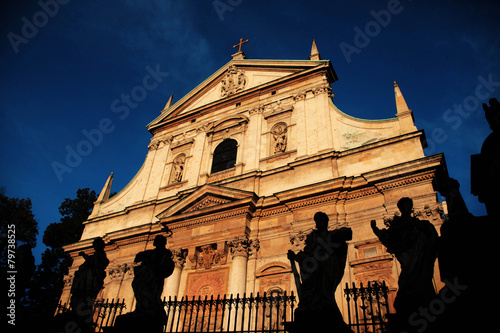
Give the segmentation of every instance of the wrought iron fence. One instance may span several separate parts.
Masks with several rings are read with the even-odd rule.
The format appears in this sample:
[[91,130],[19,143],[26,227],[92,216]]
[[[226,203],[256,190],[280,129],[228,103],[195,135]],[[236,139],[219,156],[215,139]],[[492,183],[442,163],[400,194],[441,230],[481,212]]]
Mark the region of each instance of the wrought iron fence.
[[167,324],[164,328],[164,332],[284,332],[284,322],[293,321],[293,313],[296,303],[296,299],[293,292],[289,295],[285,292],[280,292],[253,296],[251,293],[247,298],[246,293],[240,298],[238,293],[236,297],[224,295],[221,299],[220,295],[215,298],[211,296],[193,298],[182,297],[179,301],[176,297],[163,300],[168,319]]
[[365,288],[361,282],[358,288],[353,281],[351,289],[347,282],[344,292],[347,301],[348,317],[348,324],[353,331],[359,333],[372,333],[387,332],[387,324],[389,313],[388,288],[384,282],[380,283],[376,282],[368,282],[368,286]]
[[[113,298],[110,302],[109,299],[99,299],[101,300],[96,300],[93,307],[94,311],[92,323],[95,330],[95,332],[103,332],[104,327],[110,327],[114,325],[115,320],[117,316],[119,316],[126,307],[125,303],[125,299],[120,300],[118,299],[115,301]],[[66,303],[59,302],[58,307],[57,305],[56,315],[64,313],[70,311],[70,306]]]

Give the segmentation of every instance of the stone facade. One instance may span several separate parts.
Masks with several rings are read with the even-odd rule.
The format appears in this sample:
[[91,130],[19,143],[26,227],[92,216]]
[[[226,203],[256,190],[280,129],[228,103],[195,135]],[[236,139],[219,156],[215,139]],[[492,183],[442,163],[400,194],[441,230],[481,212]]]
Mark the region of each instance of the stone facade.
[[[343,282],[337,291],[337,301],[342,311],[344,283],[385,280],[393,292],[397,289],[398,263],[385,249],[371,231],[370,220],[376,219],[381,227],[384,220],[397,212],[396,202],[405,195],[414,199],[415,213],[435,224],[438,230],[443,217],[441,204],[437,199],[435,181],[446,169],[443,155],[424,156],[424,132],[415,127],[412,114],[395,82],[396,116],[390,119],[376,120],[357,119],[344,113],[334,104],[331,84],[338,80],[332,64],[315,54],[308,60],[251,60],[240,51],[234,58],[176,103],[169,102],[159,116],[147,126],[152,136],[145,163],[128,185],[113,197],[109,198],[113,174],[109,177],[87,221],[80,241],[64,248],[74,259],[60,300],[68,301],[71,277],[82,262],[79,251],[90,251],[93,238],[103,237],[110,262],[104,287],[99,298],[126,298],[128,312],[135,308],[131,284],[133,259],[138,252],[151,248],[154,237],[160,233],[169,235],[167,247],[173,251],[176,267],[172,276],[165,280],[164,296],[185,296],[291,291],[296,289],[286,253],[289,249],[300,250],[306,235],[314,227],[313,216],[316,211],[324,211],[330,217],[330,229],[348,225],[353,230]],[[224,170],[212,173],[212,166],[220,158]],[[219,154],[216,148],[224,142],[228,143],[228,150]],[[439,290],[439,275],[436,271],[436,281]]]

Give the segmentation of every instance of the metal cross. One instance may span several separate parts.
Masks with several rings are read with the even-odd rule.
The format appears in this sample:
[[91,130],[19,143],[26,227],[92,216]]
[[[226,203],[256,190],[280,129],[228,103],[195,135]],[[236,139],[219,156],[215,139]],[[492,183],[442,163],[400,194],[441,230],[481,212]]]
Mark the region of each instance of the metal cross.
[[240,42],[232,47],[234,48],[238,46],[239,47],[238,52],[242,52],[241,51],[242,44],[243,44],[249,41],[248,39],[244,41],[243,42],[243,38],[240,38]]

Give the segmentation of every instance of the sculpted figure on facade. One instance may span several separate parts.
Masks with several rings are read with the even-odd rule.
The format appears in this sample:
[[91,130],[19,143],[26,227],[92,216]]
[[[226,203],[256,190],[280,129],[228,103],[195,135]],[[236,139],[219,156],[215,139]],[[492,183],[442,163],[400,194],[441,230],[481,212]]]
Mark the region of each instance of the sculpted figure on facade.
[[394,302],[394,306],[400,319],[406,318],[421,305],[428,305],[435,295],[433,283],[434,269],[434,264],[437,257],[437,249],[438,235],[434,226],[428,221],[422,220],[412,217],[413,203],[410,198],[404,197],[398,201],[398,207],[401,212],[401,216],[396,216],[391,220],[387,221],[388,229],[379,229],[376,225],[376,221],[372,219],[371,224],[372,230],[386,248],[388,252],[395,255],[401,266],[401,271],[398,282],[398,291]]
[[293,267],[298,263],[300,267],[300,280],[296,275],[296,282],[302,282],[297,287],[299,294],[299,303],[295,313],[295,319],[290,328],[290,332],[297,332],[320,331],[326,327],[330,327],[332,331],[345,332],[351,332],[343,319],[335,299],[335,292],[343,276],[347,259],[347,241],[352,239],[352,230],[345,227],[331,231],[328,228],[329,217],[324,212],[318,212],[313,216],[317,227],[306,237],[304,249],[296,254],[292,250],[288,250],[288,257]]
[[274,154],[282,153],[286,151],[287,143],[287,128],[286,124],[282,123],[277,123],[271,130],[271,131],[274,141]]
[[185,162],[186,158],[184,154],[179,154],[174,160],[172,164],[172,178],[171,183],[177,183],[182,181],[182,179],[185,167]]

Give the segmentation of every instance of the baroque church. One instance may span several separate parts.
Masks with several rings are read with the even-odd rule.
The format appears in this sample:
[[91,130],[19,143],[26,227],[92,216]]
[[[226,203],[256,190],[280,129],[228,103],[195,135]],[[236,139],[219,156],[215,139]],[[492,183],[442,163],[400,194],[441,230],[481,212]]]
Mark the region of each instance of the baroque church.
[[[147,156],[141,168],[125,188],[109,199],[114,173],[108,178],[84,227],[80,241],[64,248],[74,258],[61,297],[61,303],[69,303],[73,274],[84,261],[79,252],[92,253],[92,242],[97,237],[103,237],[109,263],[104,285],[97,298],[125,299],[127,313],[135,308],[132,288],[134,256],[138,253],[152,247],[156,235],[165,235],[175,263],[174,273],[165,280],[163,296],[241,295],[260,292],[279,293],[297,291],[287,254],[288,250],[298,251],[304,246],[305,236],[315,228],[313,217],[316,212],[325,212],[329,218],[329,230],[349,226],[354,236],[348,243],[348,254],[343,280],[336,292],[337,303],[345,316],[343,287],[348,283],[386,282],[393,300],[396,291],[400,267],[393,255],[389,254],[369,227],[374,218],[380,227],[398,212],[396,204],[401,197],[411,197],[414,203],[414,216],[432,222],[438,231],[443,221],[443,204],[437,200],[436,180],[448,173],[443,154],[424,156],[425,132],[414,125],[414,117],[395,81],[395,117],[388,119],[359,119],[342,112],[333,101],[332,85],[338,79],[331,62],[322,59],[314,41],[308,60],[274,60],[248,59],[241,49],[241,39],[238,51],[232,59],[181,99],[174,103],[171,97],[159,116],[146,126],[152,135]],[[435,269],[436,291],[442,287],[436,262]]]

